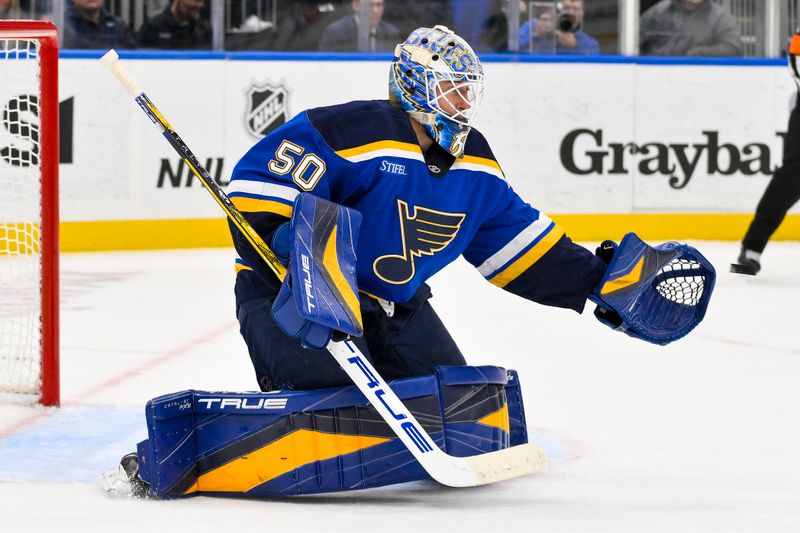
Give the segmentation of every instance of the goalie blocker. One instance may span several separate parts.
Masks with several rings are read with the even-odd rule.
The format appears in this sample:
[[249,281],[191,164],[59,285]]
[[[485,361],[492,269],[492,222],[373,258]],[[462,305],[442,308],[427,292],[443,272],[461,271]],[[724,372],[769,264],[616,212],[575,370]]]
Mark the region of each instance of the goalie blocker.
[[336,332],[358,337],[364,333],[358,294],[355,246],[358,238],[361,216],[357,211],[302,192],[295,200],[290,224],[285,224],[274,234],[272,245],[279,257],[289,257],[287,275],[272,306],[272,315],[277,326],[289,337],[298,338],[304,348],[323,350]]
[[[148,439],[138,444],[139,478],[149,485],[148,495],[161,498],[176,498],[201,494],[250,496],[255,497],[296,495],[359,489],[431,478],[355,386],[311,391],[277,391],[269,393],[217,393],[186,391],[155,398],[146,405]],[[527,429],[517,372],[493,366],[438,367],[434,375],[401,379],[392,382],[392,388],[432,436],[435,444],[452,456],[465,457],[527,443]]]

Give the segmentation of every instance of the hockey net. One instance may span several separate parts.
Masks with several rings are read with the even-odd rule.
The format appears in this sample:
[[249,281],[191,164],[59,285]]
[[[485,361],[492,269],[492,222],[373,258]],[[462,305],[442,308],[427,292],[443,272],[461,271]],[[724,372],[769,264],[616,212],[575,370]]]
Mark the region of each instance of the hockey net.
[[55,25],[42,21],[0,21],[0,394],[4,398],[36,399],[46,405],[57,405],[59,401],[58,354],[58,224],[57,192],[58,152],[57,39]]

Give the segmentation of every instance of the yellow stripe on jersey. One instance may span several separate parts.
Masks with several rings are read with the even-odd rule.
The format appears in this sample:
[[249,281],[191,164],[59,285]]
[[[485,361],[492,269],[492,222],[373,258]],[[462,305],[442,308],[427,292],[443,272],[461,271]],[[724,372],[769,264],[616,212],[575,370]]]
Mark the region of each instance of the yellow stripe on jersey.
[[535,263],[548,251],[552,248],[565,233],[560,226],[554,225],[550,232],[518,259],[488,280],[493,284],[499,287],[503,287],[515,279],[521,274]]
[[[403,155],[396,152],[404,152],[409,155],[413,155],[414,159],[425,161],[420,146],[414,143],[408,143],[391,140],[382,140],[355,147],[337,151],[337,155],[352,162],[359,162],[371,159],[375,157],[394,156],[403,157]],[[504,179],[502,170],[497,162],[492,159],[477,156],[465,155],[455,161],[452,169],[480,170],[473,167],[475,166],[488,168],[485,171]]]
[[388,438],[357,435],[331,434],[301,429],[199,476],[196,483],[185,494],[198,490],[212,492],[245,492],[303,465],[316,461],[321,461],[353,452],[386,442]]
[[491,159],[481,157],[465,155],[460,159],[456,160],[456,163],[464,163],[480,165],[490,167],[502,173],[502,170],[497,162]]
[[421,148],[416,144],[390,140],[383,141],[378,141],[355,147],[343,150],[337,151],[336,154],[341,157],[347,159],[349,158],[383,150],[398,150],[410,152],[422,155]]
[[266,212],[273,213],[290,218],[292,214],[292,205],[287,204],[270,200],[246,197],[236,196],[231,198],[232,203],[242,212]]

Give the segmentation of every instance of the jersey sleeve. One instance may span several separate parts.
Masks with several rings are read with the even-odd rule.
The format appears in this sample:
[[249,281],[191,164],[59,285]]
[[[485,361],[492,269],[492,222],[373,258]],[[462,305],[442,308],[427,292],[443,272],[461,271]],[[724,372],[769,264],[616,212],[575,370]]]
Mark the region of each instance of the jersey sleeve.
[[586,249],[572,242],[565,234],[564,230],[545,215],[526,203],[509,188],[504,206],[484,221],[463,256],[491,283],[508,291],[541,304],[572,309],[581,313],[589,294],[599,281],[605,269],[605,263]]
[[[328,162],[332,153],[308,120],[306,114],[302,113],[255,144],[239,161],[235,167],[227,191],[229,198],[268,245],[276,228],[291,217],[293,204],[299,192],[308,192],[325,199],[330,199],[331,183],[332,179],[328,172]],[[240,231],[229,222],[234,245],[241,259],[237,264],[237,269],[255,270],[261,279],[272,286],[278,281]]]

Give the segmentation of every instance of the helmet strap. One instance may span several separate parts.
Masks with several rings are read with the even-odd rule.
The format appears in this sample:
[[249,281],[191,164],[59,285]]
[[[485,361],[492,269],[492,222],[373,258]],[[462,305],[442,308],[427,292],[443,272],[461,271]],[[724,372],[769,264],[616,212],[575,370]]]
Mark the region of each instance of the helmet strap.
[[435,122],[436,114],[435,112],[430,113],[426,113],[417,111],[410,111],[408,114],[420,123],[424,125],[435,126]]

